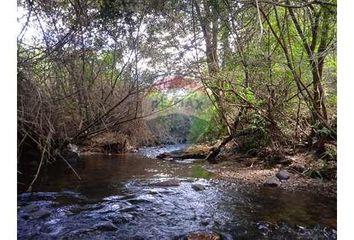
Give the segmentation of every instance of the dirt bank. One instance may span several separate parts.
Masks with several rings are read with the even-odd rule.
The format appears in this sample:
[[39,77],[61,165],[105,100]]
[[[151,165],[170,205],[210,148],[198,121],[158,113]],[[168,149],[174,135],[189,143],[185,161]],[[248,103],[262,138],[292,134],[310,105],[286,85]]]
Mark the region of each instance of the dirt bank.
[[[323,195],[334,197],[336,196],[337,187],[336,176],[337,178],[336,165],[336,161],[330,161],[321,159],[312,152],[297,152],[290,155],[286,155],[276,158],[271,158],[262,156],[254,157],[244,154],[240,154],[231,146],[227,146],[217,157],[217,164],[208,164],[207,169],[214,173],[216,177],[227,181],[256,186],[263,187],[268,179],[275,176],[279,171],[284,170],[289,174],[289,180],[279,182],[279,188],[291,191],[308,191],[317,192]],[[177,157],[183,158],[184,154],[189,155],[206,155],[211,146],[205,145],[193,145],[183,152],[178,152]],[[167,158],[176,157],[172,154],[166,154]]]
[[[281,170],[285,170],[289,173],[290,177],[287,181],[282,181],[278,188],[285,189],[291,191],[306,191],[317,192],[332,197],[336,197],[337,185],[336,178],[330,179],[322,179],[319,177],[313,177],[306,175],[312,171],[320,171],[315,169],[321,169],[321,160],[315,164],[309,163],[309,157],[305,154],[298,154],[291,157],[294,161],[288,166],[279,165],[273,166],[265,166],[265,162],[261,159],[254,157],[247,157],[238,155],[230,156],[230,160],[224,161],[217,164],[210,165],[209,168],[218,178],[229,181],[248,185],[263,186],[267,179],[276,175]],[[302,168],[305,170],[303,171],[294,170],[297,168]]]

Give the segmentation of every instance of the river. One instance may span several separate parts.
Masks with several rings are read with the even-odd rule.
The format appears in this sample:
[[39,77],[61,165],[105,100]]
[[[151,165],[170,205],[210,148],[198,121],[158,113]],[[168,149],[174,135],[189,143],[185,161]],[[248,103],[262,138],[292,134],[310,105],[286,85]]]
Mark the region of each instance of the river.
[[[290,192],[273,188],[255,188],[219,180],[211,173],[207,171],[208,164],[202,161],[169,161],[153,159],[160,152],[177,150],[186,146],[184,144],[152,148],[146,148],[137,153],[107,156],[99,155],[83,156],[81,164],[77,166],[77,171],[82,180],[78,180],[68,168],[58,169],[49,169],[41,174],[34,186],[32,193],[18,191],[18,239],[183,239],[187,234],[198,232],[219,234],[222,239],[336,239],[336,200],[307,192]],[[198,190],[193,186],[202,186]]]

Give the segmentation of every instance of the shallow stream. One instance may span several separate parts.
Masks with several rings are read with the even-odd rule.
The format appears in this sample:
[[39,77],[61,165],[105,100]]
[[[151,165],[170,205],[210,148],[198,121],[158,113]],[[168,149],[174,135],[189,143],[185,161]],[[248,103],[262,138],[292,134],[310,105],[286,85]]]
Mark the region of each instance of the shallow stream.
[[209,165],[201,161],[165,161],[151,158],[162,152],[178,150],[186,145],[175,145],[158,148],[145,148],[138,153],[109,156],[84,156],[76,170],[83,180],[78,180],[69,169],[49,170],[43,173],[34,186],[33,193],[18,192],[18,239],[181,239],[188,234],[198,232],[220,234],[221,239],[336,239],[336,200],[307,192],[291,192],[270,188],[253,188],[218,180],[209,172],[205,170]]

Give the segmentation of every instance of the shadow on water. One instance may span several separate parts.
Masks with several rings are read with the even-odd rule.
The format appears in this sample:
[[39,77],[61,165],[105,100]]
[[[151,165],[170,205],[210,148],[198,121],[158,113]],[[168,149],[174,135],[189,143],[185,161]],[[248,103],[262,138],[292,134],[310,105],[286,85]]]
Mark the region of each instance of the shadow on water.
[[[226,239],[336,239],[336,199],[330,199],[304,192],[288,192],[277,189],[242,187],[236,184],[217,180],[203,167],[207,163],[199,162],[183,163],[146,158],[140,154],[125,154],[117,156],[87,156],[83,158],[84,164],[77,170],[83,180],[78,181],[68,169],[64,171],[50,170],[39,178],[33,193],[18,193],[18,239],[173,239],[191,232],[202,232],[211,231],[219,233]],[[150,154],[156,154],[160,149],[152,149]],[[203,186],[199,189],[192,186]],[[149,149],[144,150],[149,153]]]

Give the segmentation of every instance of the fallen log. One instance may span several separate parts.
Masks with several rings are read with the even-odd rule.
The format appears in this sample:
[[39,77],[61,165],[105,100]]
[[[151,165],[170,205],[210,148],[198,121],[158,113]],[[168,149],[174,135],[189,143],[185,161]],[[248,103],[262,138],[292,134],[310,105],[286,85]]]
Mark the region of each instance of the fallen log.
[[200,153],[187,153],[175,154],[167,153],[163,153],[159,155],[155,158],[162,159],[170,158],[175,159],[205,159],[207,155],[208,154]]

